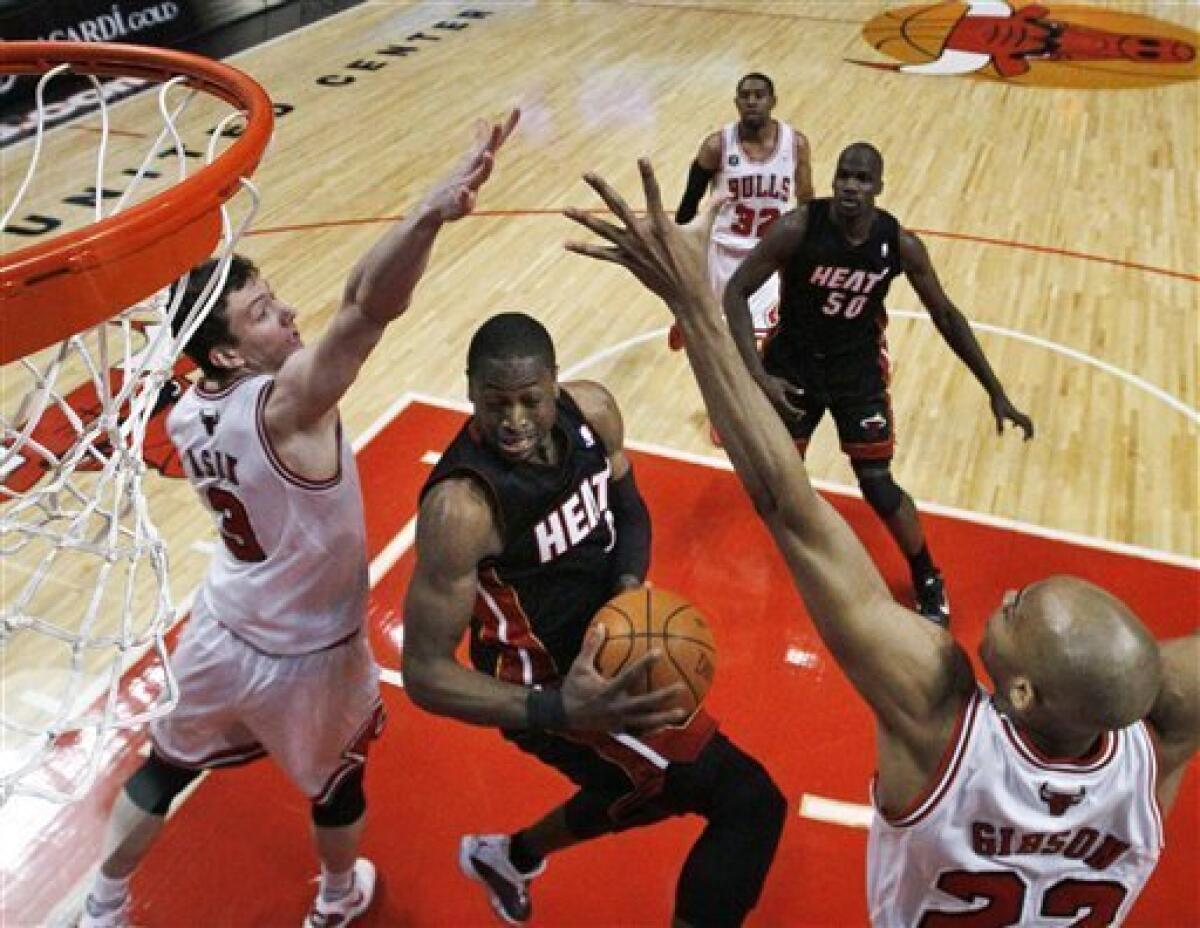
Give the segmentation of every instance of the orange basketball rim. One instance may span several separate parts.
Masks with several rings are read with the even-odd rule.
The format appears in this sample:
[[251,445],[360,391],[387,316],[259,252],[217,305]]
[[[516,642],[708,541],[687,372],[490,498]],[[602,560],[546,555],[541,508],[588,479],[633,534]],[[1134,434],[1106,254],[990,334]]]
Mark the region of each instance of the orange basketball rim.
[[210,163],[180,183],[150,199],[80,229],[0,257],[0,364],[7,364],[92,327],[159,290],[211,255],[221,235],[221,205],[239,190],[241,181],[255,170],[273,130],[273,111],[267,92],[252,78],[221,62],[174,50],[120,44],[35,41],[0,42],[0,74],[40,74],[67,63],[74,73],[99,76],[130,76],[162,82],[181,76],[186,86],[218,97],[245,113],[246,125],[239,139]]

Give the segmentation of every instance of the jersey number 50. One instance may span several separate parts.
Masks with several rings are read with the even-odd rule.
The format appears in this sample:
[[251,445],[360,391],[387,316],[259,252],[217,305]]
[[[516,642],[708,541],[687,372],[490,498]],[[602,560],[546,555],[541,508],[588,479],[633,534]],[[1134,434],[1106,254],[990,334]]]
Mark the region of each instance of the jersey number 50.
[[761,238],[773,222],[782,214],[778,208],[767,207],[756,210],[737,202],[734,206],[735,218],[729,229],[731,233],[740,236]]
[[[957,870],[942,873],[937,880],[937,887],[947,894],[964,902],[985,905],[967,912],[951,913],[927,910],[918,923],[918,928],[1006,928],[1020,925],[1027,887],[1021,876],[1011,871],[975,872]],[[1070,923],[1070,928],[1106,928],[1113,923],[1127,892],[1122,884],[1110,881],[1093,881],[1068,878],[1061,880],[1048,888],[1042,896],[1040,915],[1060,917],[1083,916]]]

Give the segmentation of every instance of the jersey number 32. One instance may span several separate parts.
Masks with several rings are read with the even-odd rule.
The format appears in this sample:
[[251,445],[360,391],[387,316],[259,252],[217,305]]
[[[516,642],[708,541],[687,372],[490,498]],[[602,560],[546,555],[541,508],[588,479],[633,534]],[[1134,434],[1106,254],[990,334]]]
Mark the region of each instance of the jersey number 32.
[[734,208],[735,217],[729,231],[737,236],[761,238],[770,226],[782,213],[778,208],[766,207],[756,210],[741,203],[735,203]]

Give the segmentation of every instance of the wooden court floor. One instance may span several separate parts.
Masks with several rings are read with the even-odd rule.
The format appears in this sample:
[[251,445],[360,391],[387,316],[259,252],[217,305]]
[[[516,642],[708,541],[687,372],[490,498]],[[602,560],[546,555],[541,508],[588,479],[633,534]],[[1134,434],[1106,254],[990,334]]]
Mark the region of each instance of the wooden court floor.
[[[686,361],[665,350],[666,311],[625,276],[563,252],[561,244],[576,233],[558,213],[564,206],[599,206],[578,176],[596,170],[629,194],[636,192],[636,156],[650,155],[673,202],[702,137],[734,117],[733,84],[746,71],[766,71],[777,83],[778,117],[802,129],[811,141],[816,192],[827,193],[838,150],[857,139],[875,142],[887,160],[881,205],[923,236],[948,293],[978,327],[980,340],[1013,399],[1038,425],[1035,441],[995,435],[983,392],[938,337],[907,285],[894,287],[889,338],[897,369],[892,394],[898,426],[897,478],[918,500],[1168,555],[1194,568],[1200,549],[1197,518],[1199,234],[1196,229],[1199,84],[1193,79],[1126,87],[1049,87],[971,77],[931,77],[877,70],[851,62],[891,60],[863,39],[863,25],[903,3],[728,0],[713,3],[595,2],[367,3],[231,59],[262,82],[281,109],[274,143],[257,176],[264,207],[242,248],[300,311],[305,337],[315,337],[336,308],[345,276],[355,261],[462,148],[472,119],[519,104],[525,115],[473,217],[446,229],[409,314],[393,326],[341,408],[350,434],[360,433],[407,390],[461,399],[466,344],[475,326],[494,311],[521,309],[541,317],[556,338],[563,375],[602,379],[623,405],[629,439],[698,454],[715,453]],[[180,481],[149,479],[150,503],[170,544],[175,596],[182,597],[202,575],[212,528]],[[61,148],[51,173],[61,185],[36,194],[28,208],[77,226],[86,216],[62,197],[92,183],[85,151],[96,127],[86,121],[51,133]],[[137,160],[153,125],[151,100],[139,97],[113,108],[112,184]],[[1197,31],[1197,4],[1133,1],[1089,6]],[[847,485],[852,478],[827,424],[808,455],[814,476]],[[6,675],[38,673],[48,658],[33,646],[4,654]],[[2,184],[9,191],[28,146],[3,151]],[[203,138],[203,113],[192,128]]]

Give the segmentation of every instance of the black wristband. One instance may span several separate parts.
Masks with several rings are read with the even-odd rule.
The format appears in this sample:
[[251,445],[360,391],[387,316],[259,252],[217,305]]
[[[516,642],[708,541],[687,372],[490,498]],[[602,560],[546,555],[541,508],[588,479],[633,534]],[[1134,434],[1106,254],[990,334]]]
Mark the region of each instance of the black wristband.
[[527,726],[532,731],[555,731],[566,730],[567,720],[563,695],[560,689],[532,687],[528,692],[526,700]]

